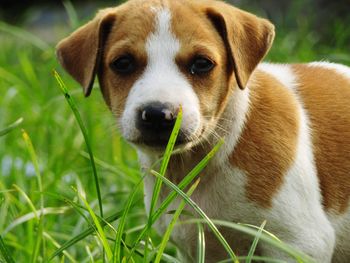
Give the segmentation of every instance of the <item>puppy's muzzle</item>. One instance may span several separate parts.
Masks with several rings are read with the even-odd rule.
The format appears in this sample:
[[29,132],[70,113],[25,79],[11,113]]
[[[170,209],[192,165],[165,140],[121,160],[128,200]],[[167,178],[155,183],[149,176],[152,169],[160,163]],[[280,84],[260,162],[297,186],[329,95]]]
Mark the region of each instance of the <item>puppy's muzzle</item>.
[[147,145],[152,146],[165,146],[168,141],[174,126],[176,120],[177,110],[172,107],[171,105],[158,102],[152,102],[140,108],[138,112],[137,120],[136,125],[137,129],[141,132],[142,136],[141,142]]

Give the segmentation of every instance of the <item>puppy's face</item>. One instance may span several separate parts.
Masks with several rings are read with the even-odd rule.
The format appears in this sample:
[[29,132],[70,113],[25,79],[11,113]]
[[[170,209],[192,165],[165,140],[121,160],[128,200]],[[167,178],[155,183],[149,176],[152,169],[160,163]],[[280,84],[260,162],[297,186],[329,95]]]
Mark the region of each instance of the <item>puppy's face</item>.
[[[183,111],[183,120],[177,143],[186,148],[207,140],[217,123],[229,97],[240,91],[237,87],[244,88],[251,73],[270,47],[273,36],[273,27],[266,21],[219,2],[209,1],[140,1],[134,0],[117,8],[104,10],[91,22],[60,43],[58,47],[58,54],[62,64],[72,76],[82,84],[85,89],[85,94],[89,95],[95,74],[98,75],[105,100],[116,117],[123,136],[132,143],[158,149],[166,146],[180,107]],[[85,41],[95,41],[89,44]]]
[[105,51],[103,71],[100,75],[100,79],[111,108],[118,120],[123,136],[130,141],[137,144],[145,144],[151,146],[165,146],[168,140],[180,105],[183,111],[183,118],[178,143],[186,145],[195,143],[208,133],[210,125],[220,109],[221,104],[228,91],[228,82],[226,66],[226,52],[224,44],[218,33],[206,17],[188,13],[186,9],[178,7],[172,12],[168,7],[153,6],[133,11],[137,18],[127,16],[122,19],[121,23],[114,26],[105,45]]

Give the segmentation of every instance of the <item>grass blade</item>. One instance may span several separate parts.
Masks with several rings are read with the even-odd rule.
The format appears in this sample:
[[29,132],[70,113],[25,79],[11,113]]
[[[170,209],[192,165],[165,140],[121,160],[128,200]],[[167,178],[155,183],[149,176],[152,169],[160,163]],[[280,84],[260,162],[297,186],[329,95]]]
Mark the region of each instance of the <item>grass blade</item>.
[[[212,222],[219,226],[230,228],[249,235],[255,237],[256,237],[258,231],[261,229],[261,233],[260,240],[264,241],[286,253],[295,258],[297,262],[304,263],[313,263],[314,261],[308,256],[276,238],[270,233],[260,228],[256,227],[254,228],[240,224],[219,220],[212,220]],[[181,222],[184,224],[190,223],[192,224],[196,224],[200,222],[203,223],[207,223],[206,220],[200,219],[192,219]]]
[[[278,241],[282,242],[278,237],[273,234],[269,232],[264,229],[262,229],[262,232],[267,235],[268,235],[272,238]],[[261,228],[259,227],[254,225],[241,223],[236,223],[239,225],[246,226],[250,228],[252,228],[258,230]]]
[[197,259],[198,263],[205,263],[205,235],[203,225],[200,223],[197,224],[198,228],[198,238],[197,255]]
[[[121,167],[119,167],[117,163],[112,165],[105,162],[95,156],[94,157],[95,163],[99,166],[105,170],[115,174],[124,181],[128,181],[132,183],[133,184],[137,184],[141,175],[141,174],[140,170],[130,167],[129,166],[127,171],[123,171]],[[79,153],[85,158],[90,159],[88,153],[87,153],[83,151]]]
[[[252,259],[255,262],[260,262],[277,263],[286,263],[286,261],[284,260],[275,259],[267,257],[257,256],[253,256]],[[236,258],[240,261],[238,262],[245,261],[247,257],[245,256],[240,256]],[[230,259],[226,259],[228,260],[223,260],[216,263],[230,263],[233,261]]]
[[117,263],[118,262],[120,261],[121,257],[121,249],[122,237],[125,225],[126,219],[127,216],[132,206],[134,199],[135,196],[143,179],[142,177],[142,179],[135,187],[130,196],[124,209],[123,214],[120,220],[117,230],[116,238],[114,248],[114,253],[113,258],[114,256],[113,262]]
[[23,118],[19,118],[19,119],[15,121],[15,122],[11,124],[7,127],[1,130],[0,131],[0,137],[7,134],[16,128],[23,122]]
[[[173,129],[168,143],[165,152],[161,165],[160,169],[160,173],[163,177],[164,176],[171,156],[173,149],[175,145],[178,134],[181,127],[182,117],[182,108],[180,107],[176,120],[175,124]],[[156,184],[155,184],[152,197],[150,212],[150,219],[153,212],[154,206],[157,204],[159,195],[161,188],[162,180],[157,178]]]
[[4,259],[6,263],[15,263],[15,262],[11,256],[11,255],[8,250],[3,240],[1,234],[0,237],[0,252]]
[[169,187],[173,190],[177,192],[186,202],[188,204],[205,220],[209,227],[220,242],[223,246],[234,262],[237,262],[237,258],[236,256],[227,242],[215,225],[197,204],[192,201],[185,193],[174,184],[166,178],[162,176],[158,173],[155,171],[151,171],[151,175],[152,174],[158,178],[162,178],[160,179]]
[[27,148],[28,151],[31,158],[32,162],[34,166],[35,172],[37,178],[38,186],[40,193],[40,209],[43,210],[44,208],[43,188],[42,184],[41,173],[40,171],[38,159],[34,148],[31,140],[29,136],[24,129],[23,131],[22,129],[22,136],[26,144]]
[[[48,233],[46,232],[44,232],[44,237],[52,243],[56,248],[60,247],[59,243]],[[67,252],[68,251],[63,251],[64,256],[68,257],[66,258],[68,259],[72,262],[77,263],[77,261],[73,258],[74,257]]]
[[97,233],[102,243],[103,247],[106,252],[108,260],[111,260],[113,255],[112,251],[108,242],[102,226],[100,223],[100,222],[92,209],[87,201],[83,196],[81,193],[77,192],[79,197],[83,202],[89,213],[93,221],[97,231],[96,233]]
[[25,30],[21,29],[21,28],[16,26],[10,25],[2,21],[0,21],[0,31],[10,34],[25,41],[30,43],[43,51],[46,51],[50,49],[50,47],[48,44],[38,37]]
[[[31,140],[29,136],[24,129],[23,131],[22,129],[22,136],[26,144],[26,146],[32,161],[37,179],[39,191],[40,193],[40,215],[37,228],[38,230],[38,234],[36,237],[36,241],[33,250],[32,257],[32,261],[30,262],[37,262],[37,259],[40,251],[40,247],[42,243],[43,237],[43,226],[44,210],[44,206],[43,189],[41,175],[38,159],[34,148]],[[44,254],[45,256],[44,250],[44,246],[41,251],[43,256]]]
[[250,248],[250,249],[245,262],[247,263],[251,263],[253,257],[259,240],[262,234],[262,232],[266,224],[266,219],[261,225],[255,237],[251,247]]
[[[178,185],[178,188],[182,190],[186,188],[203,169],[204,169],[220,148],[224,142],[222,138],[205,157],[186,175],[181,181]],[[129,257],[127,261],[128,261],[130,257],[136,249],[136,246],[144,237],[151,225],[154,224],[165,211],[170,204],[177,196],[177,192],[172,191],[162,203],[152,216],[151,224],[147,224],[143,229],[135,241]]]
[[22,216],[17,218],[8,225],[6,229],[2,232],[2,234],[6,234],[13,229],[18,226],[33,219],[35,219],[39,218],[44,215],[52,215],[63,214],[67,212],[67,211],[71,209],[70,207],[47,207],[42,210],[37,211],[28,213],[23,215]]
[[[171,134],[167,145],[165,151],[162,161],[160,169],[160,173],[163,177],[164,176],[174,147],[176,142],[177,137],[179,133],[181,127],[182,117],[182,107],[180,106],[173,129]],[[158,202],[159,195],[161,190],[162,180],[158,177],[154,186],[153,191],[150,208],[148,221],[149,229],[151,228],[152,222],[152,216],[154,209]],[[147,262],[147,254],[148,242],[148,238],[146,238],[145,250],[144,254],[145,258],[144,262]]]
[[103,217],[103,211],[101,194],[99,182],[97,174],[97,171],[94,159],[94,157],[90,142],[87,131],[80,114],[72,97],[69,95],[68,90],[66,86],[61,78],[55,69],[53,72],[54,76],[70,107],[77,121],[83,135],[85,142],[89,155],[94,177],[94,181],[99,205],[100,216]]
[[170,159],[172,153],[181,127],[182,119],[183,116],[182,107],[180,106],[176,119],[173,130],[169,139],[169,141],[166,148],[162,163],[161,164],[160,170],[160,174],[164,176]]
[[[78,242],[82,240],[96,231],[97,230],[93,227],[89,227],[89,228],[79,234],[63,244],[60,248],[55,251],[49,258],[48,262],[49,262],[57,256],[59,255],[65,250],[72,246]],[[114,214],[102,221],[101,219],[100,223],[101,227],[103,227],[107,225],[107,223],[109,223],[113,222],[121,217],[123,213],[123,211],[120,211]]]
[[76,29],[79,25],[79,21],[77,13],[71,1],[64,1],[63,4],[68,15],[69,20],[71,28],[74,29]]
[[28,196],[20,187],[15,184],[13,186],[22,196],[26,201],[31,209],[36,219],[39,220],[39,215],[38,217],[37,211],[34,205],[31,200]]
[[[39,219],[39,222],[37,228],[38,230],[36,231],[40,234],[36,236],[38,237],[37,238],[33,249],[31,262],[34,263],[38,262],[39,252],[40,254],[40,248],[43,242],[43,218],[42,215]],[[44,259],[44,251],[42,248],[42,254]]]
[[[161,243],[156,256],[155,263],[159,263],[162,257],[162,255],[168,242],[172,231],[175,226],[176,223],[186,204],[187,203],[183,200],[182,200],[179,205],[174,214],[165,232]],[[187,193],[187,195],[189,198],[197,187],[200,181],[200,178],[198,178],[196,182],[191,186]]]

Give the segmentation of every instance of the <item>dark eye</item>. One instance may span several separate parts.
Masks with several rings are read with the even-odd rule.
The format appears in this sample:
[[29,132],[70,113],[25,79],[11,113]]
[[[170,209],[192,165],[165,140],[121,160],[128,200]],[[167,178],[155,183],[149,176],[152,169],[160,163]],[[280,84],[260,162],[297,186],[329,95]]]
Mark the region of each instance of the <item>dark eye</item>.
[[125,55],[118,58],[111,63],[111,68],[118,73],[123,74],[129,74],[133,72],[135,70],[136,66],[135,59],[130,55]]
[[193,59],[190,65],[190,73],[194,75],[198,75],[202,74],[207,73],[213,69],[215,65],[214,64],[212,61],[204,57],[197,57]]

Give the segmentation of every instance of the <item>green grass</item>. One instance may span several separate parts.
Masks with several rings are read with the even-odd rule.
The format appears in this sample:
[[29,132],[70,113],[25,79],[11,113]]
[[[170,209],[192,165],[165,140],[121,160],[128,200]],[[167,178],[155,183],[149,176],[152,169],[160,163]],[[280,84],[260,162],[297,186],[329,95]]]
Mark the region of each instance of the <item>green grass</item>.
[[[194,189],[201,171],[220,147],[221,141],[176,187],[163,177],[172,149],[168,149],[159,171],[152,171],[147,176],[156,176],[158,181],[150,217],[145,212],[143,201],[142,178],[135,151],[121,137],[98,89],[94,89],[89,99],[84,99],[81,88],[62,71],[55,58],[53,44],[48,43],[20,28],[0,22],[0,200],[0,262],[119,262],[123,260],[133,262],[143,262],[153,260],[164,262],[176,262],[176,247],[168,241],[172,228],[177,224],[185,203],[193,208],[198,218],[180,222],[198,227],[198,262],[204,262],[205,245],[203,227],[211,227],[231,257],[231,261],[249,262],[262,259],[254,255],[255,248],[258,242],[267,242],[295,256],[301,262],[307,261],[300,253],[283,244],[260,228],[209,219],[192,201],[189,196]],[[318,36],[306,19],[296,19],[297,28],[284,28],[282,23],[277,25],[278,32],[275,43],[267,59],[275,61],[288,62],[319,60],[329,60],[350,65],[349,44],[350,30],[338,21],[330,25],[334,38],[328,43]],[[249,255],[236,258],[217,228],[223,225],[252,235],[252,247]],[[158,236],[152,227],[162,214],[167,212],[168,206],[178,195],[182,195],[183,201],[173,215],[173,219],[165,237]],[[171,193],[159,206],[155,205],[160,187],[170,187]],[[79,23],[73,7],[66,1],[66,7],[70,14],[72,28]],[[290,20],[298,15],[299,10],[304,6],[295,4]],[[56,78],[51,74],[54,69],[61,73],[62,80],[55,74]]]

